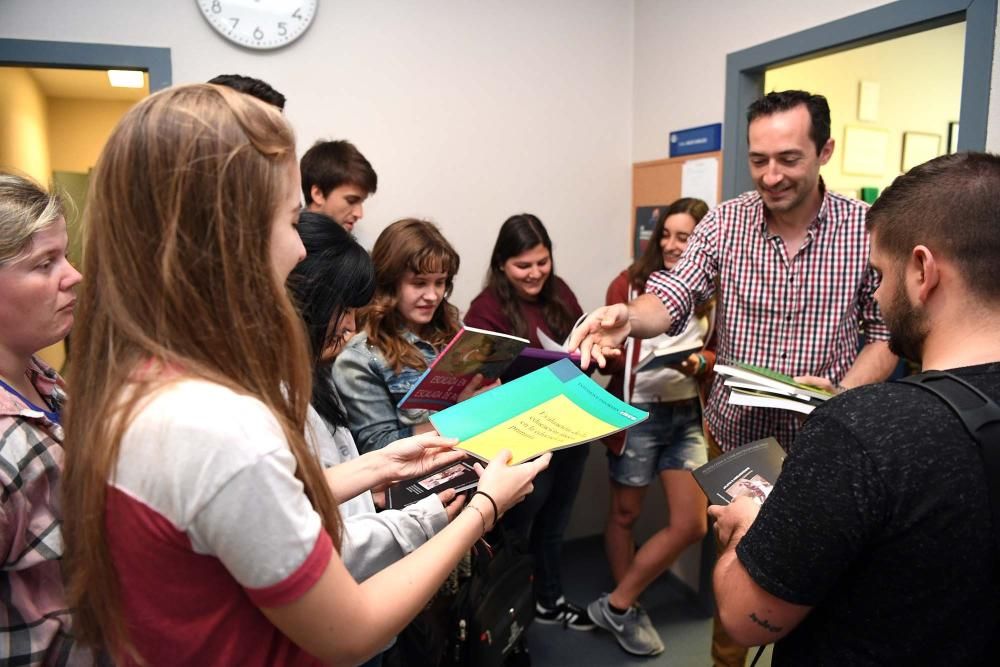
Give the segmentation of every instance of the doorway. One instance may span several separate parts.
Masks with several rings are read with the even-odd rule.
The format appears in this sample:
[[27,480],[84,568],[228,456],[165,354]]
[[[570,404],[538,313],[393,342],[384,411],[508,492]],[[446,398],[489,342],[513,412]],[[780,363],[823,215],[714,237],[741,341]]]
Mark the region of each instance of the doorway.
[[723,196],[727,199],[754,188],[747,165],[747,125],[745,115],[747,107],[762,94],[767,70],[946,26],[964,23],[964,38],[960,109],[955,128],[954,150],[983,150],[986,144],[987,118],[997,13],[997,0],[900,0],[896,2],[727,55],[726,96],[724,138]]
[[[23,40],[0,39],[0,167],[27,175],[44,186],[56,189],[68,200],[67,223],[70,238],[69,257],[79,267],[82,246],[80,219],[85,204],[89,175],[110,133],[122,115],[139,100],[170,84],[171,75],[169,49]],[[40,352],[42,359],[59,370],[63,367],[66,355],[65,346],[60,343]],[[108,70],[125,70],[134,80],[128,87],[112,86]]]

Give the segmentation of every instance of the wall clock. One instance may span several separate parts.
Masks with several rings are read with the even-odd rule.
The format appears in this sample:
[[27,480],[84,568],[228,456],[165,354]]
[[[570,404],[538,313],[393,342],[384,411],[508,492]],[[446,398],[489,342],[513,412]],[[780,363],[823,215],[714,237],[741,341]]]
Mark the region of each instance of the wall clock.
[[196,0],[199,9],[211,26],[223,37],[241,46],[259,50],[268,50],[282,47],[296,40],[304,33],[315,17],[318,0]]

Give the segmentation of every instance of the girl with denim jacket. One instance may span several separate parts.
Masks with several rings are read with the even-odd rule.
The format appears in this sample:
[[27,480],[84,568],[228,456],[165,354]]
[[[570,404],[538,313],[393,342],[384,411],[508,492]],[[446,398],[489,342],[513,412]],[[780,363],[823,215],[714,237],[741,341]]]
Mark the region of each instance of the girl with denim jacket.
[[[346,407],[350,429],[361,453],[375,451],[398,439],[432,430],[427,410],[399,410],[397,404],[421,376],[428,366],[460,329],[458,310],[448,301],[459,266],[459,256],[437,228],[430,222],[414,219],[402,219],[388,226],[378,237],[372,251],[376,275],[375,295],[371,303],[358,312],[360,331],[337,357],[333,375],[335,386]],[[470,396],[481,388],[481,377],[468,385],[462,396]]]

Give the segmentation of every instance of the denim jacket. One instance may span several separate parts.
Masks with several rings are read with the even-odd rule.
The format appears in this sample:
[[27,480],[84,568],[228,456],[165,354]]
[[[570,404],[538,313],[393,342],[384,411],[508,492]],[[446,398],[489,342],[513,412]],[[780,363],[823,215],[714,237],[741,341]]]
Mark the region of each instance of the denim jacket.
[[[396,405],[425,372],[405,366],[398,375],[391,368],[380,351],[368,343],[367,333],[362,332],[354,336],[337,358],[333,369],[333,380],[338,393],[345,405],[350,429],[361,453],[380,449],[393,441],[413,435],[413,426],[428,421],[429,412],[425,410],[398,410]],[[433,346],[406,330],[401,335],[418,348],[429,365],[437,355]]]

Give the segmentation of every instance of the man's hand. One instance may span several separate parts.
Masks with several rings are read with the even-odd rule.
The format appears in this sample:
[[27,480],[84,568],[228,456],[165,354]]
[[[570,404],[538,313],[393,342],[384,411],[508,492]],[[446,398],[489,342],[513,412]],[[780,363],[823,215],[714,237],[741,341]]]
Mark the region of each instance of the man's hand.
[[407,479],[428,473],[436,469],[461,460],[466,456],[464,452],[453,449],[458,439],[441,437],[436,431],[413,436],[393,442],[377,452],[382,457],[378,469],[385,481],[394,481]]
[[795,376],[793,380],[801,384],[806,384],[831,393],[836,394],[844,391],[844,388],[835,385],[827,378],[819,376],[809,375]]
[[734,547],[747,531],[758,515],[761,505],[751,497],[737,497],[730,505],[711,505],[708,509],[709,517],[715,520],[715,531],[720,542],[727,551],[731,544]]
[[615,304],[596,309],[571,333],[567,347],[570,352],[579,349],[581,356],[581,366],[584,370],[588,368],[592,357],[602,369],[607,364],[607,358],[621,355],[620,347],[631,331],[628,308],[625,304]]

